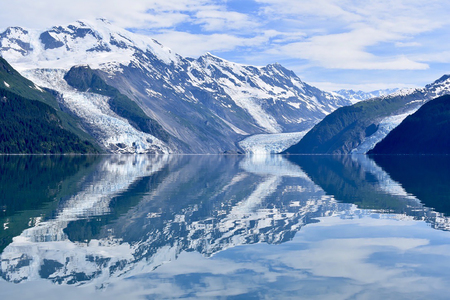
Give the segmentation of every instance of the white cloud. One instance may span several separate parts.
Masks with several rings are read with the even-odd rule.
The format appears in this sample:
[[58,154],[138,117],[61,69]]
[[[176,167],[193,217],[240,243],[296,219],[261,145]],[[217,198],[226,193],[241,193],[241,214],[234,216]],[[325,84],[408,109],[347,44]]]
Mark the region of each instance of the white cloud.
[[422,44],[417,42],[396,42],[395,45],[397,47],[418,47],[422,46]]
[[363,28],[348,33],[336,34],[321,36],[315,36],[304,42],[300,42],[287,44],[275,49],[269,50],[275,53],[301,59],[307,59],[312,61],[325,68],[350,69],[410,70],[421,69],[427,69],[428,65],[416,62],[402,55],[383,57],[374,55],[366,51],[367,47],[371,46],[383,41],[395,40],[398,35],[369,28]]
[[[257,0],[265,5],[261,13],[267,15],[272,14],[279,18],[303,20],[305,24],[309,22],[321,25],[322,32],[318,32],[312,25],[308,32],[308,36],[305,41],[288,43],[280,47],[275,46],[267,50],[269,54],[309,60],[315,65],[327,68],[365,70],[426,70],[429,65],[414,60],[409,54],[402,52],[401,48],[414,46],[419,48],[421,44],[416,41],[412,40],[414,36],[440,28],[448,24],[447,15],[438,12],[446,9],[447,5],[434,0],[428,3],[416,0],[409,1],[399,0],[388,1],[324,0],[307,0],[303,1],[289,0]],[[372,48],[380,45],[389,49],[389,54],[382,51],[378,52]]]
[[450,63],[450,51],[443,51],[441,52],[435,52],[415,55],[415,59],[418,61],[426,62],[443,63]]
[[341,1],[327,0],[304,0],[300,1],[296,0],[257,0],[255,1],[265,5],[262,10],[262,13],[266,15],[272,15],[281,18],[289,16],[294,18],[313,15],[322,18],[330,18],[337,19],[341,21],[350,22],[360,21],[362,17],[359,15],[344,9]]
[[196,20],[195,23],[201,24],[203,29],[207,31],[213,31],[236,30],[251,30],[251,29],[259,26],[256,22],[250,20],[249,16],[241,13],[219,10],[199,10],[195,15]]
[[14,26],[16,25],[34,28],[39,28],[68,23],[80,19],[91,19],[103,17],[112,21],[117,25],[123,27],[149,28],[169,27],[174,26],[190,18],[189,13],[200,10],[204,6],[210,4],[210,0],[189,1],[187,0],[147,0],[133,1],[111,0],[98,0],[94,1],[86,0],[73,1],[67,0],[43,0],[39,1],[18,0],[2,3],[2,9],[0,12],[0,27]]
[[195,57],[199,56],[207,52],[216,52],[229,51],[237,48],[238,47],[251,47],[260,45],[269,39],[263,35],[252,38],[245,38],[239,37],[229,34],[194,34],[177,31],[167,31],[153,36],[164,45],[171,45],[171,48],[175,49],[180,54],[184,56]]
[[[450,63],[447,51],[450,43],[446,29],[450,22],[448,15],[450,4],[440,0],[366,0],[256,0],[242,5],[239,1],[213,0],[132,0],[128,1],[116,0],[69,0],[42,0],[38,1],[16,0],[3,3],[0,12],[0,28],[11,26],[22,26],[32,28],[44,28],[56,25],[63,25],[79,19],[91,19],[103,17],[122,27],[129,28],[152,36],[181,55],[198,56],[209,51],[228,58],[236,58],[242,63],[249,62],[262,65],[278,61],[286,63],[285,67],[302,72],[306,70],[313,76],[304,80],[316,81],[325,76],[325,81],[332,81],[325,70],[350,70],[366,74],[380,70],[404,70],[420,72],[427,70],[427,78],[435,77],[436,71],[427,69],[434,64]],[[376,82],[381,82],[380,78],[375,78]],[[426,76],[416,74],[417,78]]]

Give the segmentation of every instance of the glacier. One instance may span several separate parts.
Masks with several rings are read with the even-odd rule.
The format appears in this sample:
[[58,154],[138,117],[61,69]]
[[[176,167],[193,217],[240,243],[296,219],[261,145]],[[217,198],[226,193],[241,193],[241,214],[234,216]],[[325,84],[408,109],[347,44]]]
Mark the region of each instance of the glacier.
[[45,69],[35,69],[22,72],[31,80],[41,86],[55,90],[61,94],[60,104],[82,120],[84,128],[105,148],[115,153],[170,153],[170,149],[162,141],[150,134],[139,131],[129,124],[127,120],[120,117],[109,108],[108,101],[108,97],[96,94],[80,92],[69,86],[64,80],[65,70]]
[[271,154],[280,153],[287,149],[291,146],[299,142],[306,134],[310,130],[306,130],[301,132],[284,133],[272,134],[259,134],[253,135],[239,142],[239,146],[248,154]]
[[408,116],[412,114],[418,110],[418,108],[415,108],[405,113],[397,115],[393,115],[385,118],[379,122],[377,131],[373,134],[365,138],[362,143],[352,150],[351,153],[360,154],[364,154],[366,153],[375,147],[375,145],[383,139]]

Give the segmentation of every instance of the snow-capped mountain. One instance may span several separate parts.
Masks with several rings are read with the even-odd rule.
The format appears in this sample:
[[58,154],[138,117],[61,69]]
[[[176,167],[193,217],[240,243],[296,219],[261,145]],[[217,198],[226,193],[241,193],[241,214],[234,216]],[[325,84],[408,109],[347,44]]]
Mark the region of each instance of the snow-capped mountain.
[[[196,59],[182,57],[147,36],[138,35],[117,27],[100,18],[94,22],[79,21],[67,26],[58,26],[45,31],[32,31],[13,26],[0,34],[0,54],[25,76],[39,85],[58,91],[61,95],[61,103],[66,109],[80,118],[89,132],[110,152],[165,152],[214,153],[243,151],[237,143],[245,137],[256,134],[294,132],[299,132],[309,129],[332,111],[351,102],[335,94],[323,92],[303,82],[292,72],[277,64],[260,67],[248,66],[230,62],[208,53]],[[73,66],[88,65],[109,85],[119,90],[123,95],[136,102],[149,117],[159,123],[171,137],[163,143],[161,136],[145,136],[135,130],[123,117],[107,108],[108,98],[101,99],[88,90],[80,91],[64,83],[64,76]]]
[[373,98],[390,95],[391,94],[396,92],[400,89],[399,88],[396,88],[392,89],[383,89],[366,92],[360,90],[356,91],[352,90],[343,89],[333,92],[341,96],[346,99],[350,100],[353,103]]
[[354,105],[345,107],[332,113],[325,118],[310,131],[305,136],[300,142],[285,151],[292,153],[341,154],[356,153],[366,153],[370,150],[379,142],[386,137],[389,132],[397,126],[408,116],[416,112],[422,105],[431,100],[450,93],[450,75],[444,75],[439,79],[423,88],[419,88],[399,90],[389,95],[358,102]]
[[445,75],[432,83],[427,85],[423,88],[409,89],[399,90],[389,95],[377,98],[389,101],[396,98],[407,99],[407,100],[404,106],[395,112],[387,116],[382,117],[376,120],[378,129],[374,133],[365,137],[360,145],[351,150],[354,153],[365,153],[374,148],[376,144],[382,140],[408,116],[416,112],[422,105],[431,100],[444,95],[450,94],[450,75]]

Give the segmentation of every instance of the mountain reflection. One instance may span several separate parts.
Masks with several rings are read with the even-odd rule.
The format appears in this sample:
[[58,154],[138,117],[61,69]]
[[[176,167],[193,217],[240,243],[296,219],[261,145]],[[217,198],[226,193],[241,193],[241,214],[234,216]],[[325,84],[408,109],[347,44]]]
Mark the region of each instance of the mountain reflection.
[[405,156],[375,155],[373,157],[374,161],[388,173],[393,180],[400,182],[403,188],[408,192],[416,196],[425,206],[430,207],[446,215],[450,215],[450,156],[442,155]]
[[[312,180],[324,190],[327,194],[332,195],[339,201],[356,204],[359,208],[368,209],[374,209],[381,212],[400,214],[418,220],[424,220],[437,229],[450,230],[449,220],[445,215],[445,210],[434,210],[426,206],[430,204],[435,208],[445,208],[445,202],[437,201],[430,201],[430,196],[437,187],[445,186],[444,182],[449,177],[447,169],[437,171],[437,165],[443,167],[442,163],[448,163],[448,159],[443,157],[434,157],[434,168],[426,163],[422,164],[416,161],[423,162],[419,157],[412,156],[408,158],[393,156],[375,157],[377,161],[395,175],[394,179],[370,158],[364,155],[355,155],[351,156],[289,156],[290,161],[299,165]],[[448,198],[450,190],[446,185],[446,190],[440,189],[440,195],[444,198]],[[411,188],[411,178],[415,179],[415,184],[421,179],[421,185]],[[436,176],[441,176],[444,172],[446,175],[437,180]],[[422,176],[432,174],[436,171],[435,176]],[[421,190],[420,186],[426,187],[426,190]],[[401,174],[406,176],[397,176]]]
[[[22,168],[26,178],[19,186],[9,186],[8,180],[17,181],[16,175],[2,177],[2,205],[6,208],[1,216],[3,224],[2,240],[6,247],[2,253],[0,275],[6,280],[14,282],[44,278],[60,283],[77,284],[93,281],[101,288],[111,277],[132,276],[144,269],[150,271],[177,258],[183,252],[196,251],[207,257],[225,249],[239,245],[257,243],[279,244],[291,240],[301,227],[309,223],[318,222],[317,218],[335,215],[350,218],[371,212],[356,207],[394,213],[394,217],[426,220],[436,228],[447,229],[448,219],[426,207],[414,196],[408,193],[373,161],[364,156],[292,156],[287,159],[281,156],[176,156],[116,156],[61,158],[48,157],[40,158],[30,157],[27,162],[2,161],[3,174],[16,174],[11,171],[13,164],[36,166]],[[28,197],[26,202],[16,199],[22,206],[13,209],[7,197],[15,191],[7,188],[22,190],[18,197]],[[63,160],[55,163],[53,159]]]
[[58,203],[68,195],[78,192],[76,185],[80,178],[92,172],[99,160],[99,156],[8,156],[2,155],[0,159],[0,225],[4,225],[0,229],[0,252],[12,241],[12,237],[18,235],[25,229],[33,225],[43,218],[50,218],[57,209]]

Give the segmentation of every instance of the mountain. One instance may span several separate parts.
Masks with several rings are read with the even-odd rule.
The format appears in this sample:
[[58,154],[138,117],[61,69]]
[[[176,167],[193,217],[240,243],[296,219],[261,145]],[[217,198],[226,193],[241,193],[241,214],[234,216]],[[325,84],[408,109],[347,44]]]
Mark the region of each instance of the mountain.
[[421,106],[428,101],[437,97],[450,93],[450,76],[446,75],[431,84],[419,89],[401,90],[393,94],[360,102],[350,106],[340,108],[326,117],[310,131],[306,135],[300,142],[287,149],[284,153],[328,154],[365,153],[371,149],[408,116],[416,111]]
[[54,95],[36,85],[32,82],[23,77],[0,56],[0,153],[95,153],[99,151],[90,140],[88,135],[78,127],[77,120],[61,110]]
[[[0,34],[0,54],[5,58],[26,77],[41,86],[55,90],[62,95],[59,102],[66,110],[81,119],[81,123],[106,151],[114,153],[146,152],[207,153],[242,152],[238,142],[249,136],[256,134],[295,132],[307,130],[337,108],[351,103],[339,96],[319,90],[303,82],[292,72],[277,64],[271,64],[264,67],[247,66],[227,61],[208,53],[196,59],[180,56],[147,36],[141,36],[115,26],[103,19],[92,21],[79,21],[66,26],[57,26],[45,31],[32,31],[13,26]],[[114,94],[101,93],[95,82],[85,82],[81,89],[68,83],[65,79],[72,67],[77,67],[76,77],[87,78],[92,71]],[[126,101],[129,109],[132,101],[137,105],[132,109],[144,119],[137,121],[120,113],[111,103],[116,94]],[[146,123],[152,129],[146,131],[137,123]]]
[[356,91],[350,89],[350,90],[343,89],[333,92],[344,98],[349,100],[353,103],[378,97],[386,96],[394,93],[400,90],[397,88],[393,89],[382,89],[369,92],[364,92],[360,90]]
[[400,125],[395,128],[380,142],[373,149],[368,152],[370,154],[450,154],[450,138],[448,133],[450,132],[450,95],[446,95],[430,101],[425,104],[416,112],[405,119]]
[[117,89],[105,83],[105,81],[94,71],[88,66],[79,66],[77,67],[73,67],[65,74],[64,79],[69,85],[81,92],[88,92],[88,91],[110,97],[109,98],[108,102],[109,108],[119,116],[128,120],[129,124],[138,130],[156,136],[167,143],[169,136],[156,121],[148,117],[142,109],[137,104],[127,97],[119,92]]

